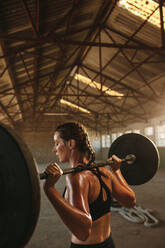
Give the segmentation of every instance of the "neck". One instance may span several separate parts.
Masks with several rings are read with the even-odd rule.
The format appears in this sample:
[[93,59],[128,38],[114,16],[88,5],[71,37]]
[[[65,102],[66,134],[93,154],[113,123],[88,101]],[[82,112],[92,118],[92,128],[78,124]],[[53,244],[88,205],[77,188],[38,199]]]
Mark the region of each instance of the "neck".
[[77,150],[73,149],[71,152],[71,154],[70,158],[69,163],[71,167],[71,168],[76,167],[81,164],[84,164],[84,160],[85,160],[84,154],[81,153]]

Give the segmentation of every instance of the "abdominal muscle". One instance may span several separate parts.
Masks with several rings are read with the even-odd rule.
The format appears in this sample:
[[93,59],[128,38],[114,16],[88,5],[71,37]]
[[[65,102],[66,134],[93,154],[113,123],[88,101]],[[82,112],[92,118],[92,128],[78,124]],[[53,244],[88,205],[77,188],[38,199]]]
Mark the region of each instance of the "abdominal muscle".
[[107,239],[110,235],[111,230],[110,227],[110,213],[108,213],[106,214],[98,219],[99,220],[93,221],[91,232],[87,240],[83,241],[80,240],[75,237],[77,236],[72,235],[71,242],[77,244],[97,244],[102,242]]

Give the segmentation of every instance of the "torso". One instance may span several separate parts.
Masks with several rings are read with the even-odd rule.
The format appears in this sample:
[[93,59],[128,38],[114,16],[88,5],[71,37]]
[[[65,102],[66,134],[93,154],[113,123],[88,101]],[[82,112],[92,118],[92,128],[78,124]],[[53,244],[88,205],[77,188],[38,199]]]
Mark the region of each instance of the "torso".
[[[92,230],[90,235],[86,241],[82,241],[78,239],[73,235],[71,240],[73,243],[80,244],[94,244],[103,242],[103,241],[109,237],[111,231],[110,228],[110,212],[104,215],[93,222],[92,226]],[[88,204],[92,203],[97,199],[100,192],[100,188],[101,186],[98,177],[91,172],[91,171],[86,170],[79,173],[82,173],[86,177],[89,183],[88,200]],[[102,167],[98,169],[107,176],[101,176],[102,179],[109,189],[110,192],[112,192],[111,173],[106,167]],[[69,190],[66,190],[65,197],[69,202]],[[106,200],[106,193],[104,189],[103,190],[103,199]],[[66,181],[69,180],[68,178]]]

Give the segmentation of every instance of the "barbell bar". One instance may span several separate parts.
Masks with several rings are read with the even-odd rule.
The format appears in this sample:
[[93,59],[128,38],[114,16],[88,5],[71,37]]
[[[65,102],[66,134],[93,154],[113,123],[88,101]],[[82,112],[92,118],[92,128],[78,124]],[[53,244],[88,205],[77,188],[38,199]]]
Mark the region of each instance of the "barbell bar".
[[[128,133],[120,136],[113,142],[109,149],[108,154],[108,158],[112,156],[114,154],[118,156],[120,158],[127,158],[127,154],[131,154],[134,159],[132,164],[130,167],[129,164],[128,159],[122,159],[122,162],[120,168],[122,174],[125,179],[129,185],[140,185],[145,183],[152,179],[152,178],[156,173],[159,166],[160,161],[159,154],[158,150],[156,146],[150,139],[143,135],[135,133]],[[79,171],[80,171],[81,167],[80,168],[76,167],[78,168],[72,168],[66,169],[66,173],[65,174],[74,172]],[[102,162],[94,165],[97,167],[104,166],[108,165],[108,162]],[[87,169],[89,168],[84,167],[83,166],[82,170]]]
[[[18,134],[12,129],[0,123],[0,193],[1,197],[0,212],[0,248],[17,248],[24,247],[30,239],[36,226],[39,215],[40,209],[41,194],[40,189],[40,176],[36,162],[31,153],[28,147]],[[108,152],[108,158],[115,154],[120,158],[123,158],[120,168],[122,173],[129,185],[137,185],[145,183],[151,179],[155,174],[159,166],[159,153],[154,143],[145,136],[138,134],[124,134],[116,139],[112,144]],[[128,159],[127,154],[133,154],[134,158],[137,157],[131,165],[127,165]],[[96,166],[106,166],[108,162],[96,163]],[[65,169],[63,173],[74,173],[69,169]]]
[[[84,167],[85,166],[80,166],[73,168],[67,168],[63,169],[63,174],[61,175],[66,175],[68,174],[80,172],[86,170],[91,170],[95,168],[109,166],[115,163],[114,162],[113,160],[111,161],[106,161],[105,163],[105,161],[97,163],[92,163],[92,165]],[[121,159],[121,163],[126,162],[128,165],[132,165],[136,160],[136,156],[133,154],[127,154],[125,158]],[[39,174],[41,180],[46,179],[48,175],[46,172],[44,172]]]

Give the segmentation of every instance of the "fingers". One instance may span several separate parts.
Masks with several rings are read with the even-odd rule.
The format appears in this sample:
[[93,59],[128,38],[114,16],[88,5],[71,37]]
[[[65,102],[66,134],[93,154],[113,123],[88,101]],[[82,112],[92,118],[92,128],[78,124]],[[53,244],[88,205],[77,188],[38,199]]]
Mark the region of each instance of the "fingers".
[[48,192],[49,189],[53,187],[53,189],[55,185],[63,173],[62,169],[57,165],[59,164],[54,163],[50,164],[45,170],[45,173],[48,175],[44,183],[44,188],[45,192]]
[[57,176],[61,176],[63,173],[62,169],[60,168],[58,164],[54,163],[51,164],[46,168],[45,172],[49,175],[56,177]]
[[116,155],[112,155],[112,160],[117,163],[120,164],[121,164],[122,160],[118,157]]
[[121,163],[122,161],[120,158],[115,155],[113,155],[107,160],[110,161],[114,161],[116,163]]
[[118,157],[115,155],[111,155],[113,156],[108,159],[109,161],[113,161],[113,162],[110,166],[113,171],[118,171],[116,170],[120,169],[120,167],[122,160]]

